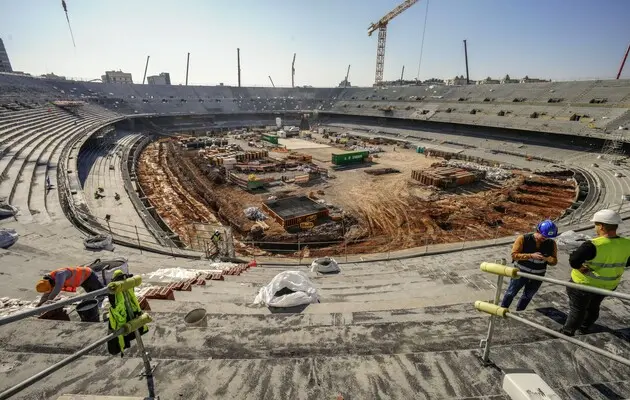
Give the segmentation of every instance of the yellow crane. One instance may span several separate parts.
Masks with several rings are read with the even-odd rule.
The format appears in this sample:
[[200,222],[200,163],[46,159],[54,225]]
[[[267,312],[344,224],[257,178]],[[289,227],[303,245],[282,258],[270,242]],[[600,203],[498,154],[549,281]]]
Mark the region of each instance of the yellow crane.
[[370,25],[368,29],[368,36],[371,36],[374,31],[378,30],[378,38],[376,64],[375,87],[381,84],[383,79],[384,63],[387,26],[390,21],[397,16],[419,1],[420,0],[406,0],[380,19],[379,21]]

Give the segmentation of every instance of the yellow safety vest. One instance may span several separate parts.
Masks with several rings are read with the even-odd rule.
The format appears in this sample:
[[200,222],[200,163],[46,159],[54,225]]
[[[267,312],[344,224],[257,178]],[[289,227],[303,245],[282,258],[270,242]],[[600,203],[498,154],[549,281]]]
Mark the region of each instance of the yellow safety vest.
[[571,276],[573,282],[603,289],[612,290],[616,288],[619,284],[629,257],[630,257],[630,239],[626,238],[615,238],[599,237],[591,240],[596,248],[596,254],[595,258],[584,263],[589,269],[588,273],[583,273],[576,269],[572,269]]
[[[109,314],[109,327],[111,332],[119,329],[126,323],[134,319],[143,313],[133,288],[127,290],[126,293],[129,299],[131,310],[135,315],[128,315],[125,303],[124,293],[109,294],[110,305]],[[128,335],[121,335],[112,340],[108,344],[108,350],[112,355],[120,353],[122,357],[123,350],[129,347],[131,340],[135,340],[135,335],[132,333]],[[120,279],[123,272],[119,270],[114,272],[113,276],[115,281]],[[140,328],[140,334],[148,333],[148,327],[146,325]]]

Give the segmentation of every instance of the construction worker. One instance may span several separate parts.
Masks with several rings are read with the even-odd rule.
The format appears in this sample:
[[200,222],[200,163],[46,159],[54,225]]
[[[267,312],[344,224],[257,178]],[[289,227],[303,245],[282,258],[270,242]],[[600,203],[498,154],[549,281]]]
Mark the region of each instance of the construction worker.
[[36,291],[43,294],[37,306],[38,307],[48,301],[52,300],[62,291],[75,292],[80,285],[87,292],[95,291],[103,288],[103,286],[94,272],[88,267],[79,266],[81,267],[69,267],[57,269],[49,273],[37,282],[36,287]]
[[220,252],[220,248],[219,244],[222,238],[221,237],[221,232],[217,229],[211,237],[211,239],[214,245],[216,250],[215,254],[217,254]]
[[[619,237],[617,233],[617,228],[622,222],[620,215],[612,210],[602,210],[595,213],[591,220],[595,225],[596,238],[585,242],[570,254],[569,261],[572,268],[571,273],[571,282],[600,289],[615,290],[619,284],[626,267],[630,266],[630,239]],[[570,311],[566,321],[560,332],[572,337],[578,329],[581,333],[587,333],[598,318],[601,303],[606,296],[567,287]]]
[[[513,245],[511,254],[514,266],[518,268],[520,271],[541,276],[545,276],[547,264],[552,266],[557,264],[557,247],[554,239],[558,233],[557,227],[553,221],[549,220],[545,220],[538,224],[535,232],[518,236]],[[521,296],[517,305],[516,311],[520,311],[525,310],[527,306],[540,287],[542,282],[537,280],[521,277],[515,279],[511,279],[501,303],[501,307],[508,308],[519,291],[524,288],[523,296]]]

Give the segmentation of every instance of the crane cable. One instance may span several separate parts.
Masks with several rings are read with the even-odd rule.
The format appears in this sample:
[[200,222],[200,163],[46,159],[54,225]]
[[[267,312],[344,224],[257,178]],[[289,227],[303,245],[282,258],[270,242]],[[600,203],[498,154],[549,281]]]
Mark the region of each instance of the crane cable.
[[76,48],[75,40],[73,34],[73,33],[69,19],[67,8],[67,6],[65,0],[62,0],[62,6],[64,10],[66,17],[68,25],[72,40],[74,48]]
[[429,4],[429,0],[426,0],[426,7],[424,23],[421,42],[420,56],[418,66],[418,70],[416,80],[419,80],[420,70],[423,55],[423,51],[425,35],[426,28]]

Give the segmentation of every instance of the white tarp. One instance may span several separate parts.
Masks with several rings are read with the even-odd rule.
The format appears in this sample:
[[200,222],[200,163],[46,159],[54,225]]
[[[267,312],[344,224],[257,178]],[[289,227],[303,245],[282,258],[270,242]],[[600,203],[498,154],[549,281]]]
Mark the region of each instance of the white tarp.
[[[270,307],[292,307],[307,304],[316,303],[320,300],[316,289],[308,277],[304,272],[296,271],[285,271],[276,275],[269,284],[261,288],[254,301],[255,305],[264,305]],[[275,294],[285,288],[293,292],[277,296]]]
[[570,252],[578,248],[583,242],[591,239],[591,237],[582,233],[578,233],[574,231],[566,231],[561,234],[556,238],[556,242],[558,249],[563,251]]
[[230,268],[237,266],[237,264],[225,262],[216,262],[209,264],[207,269],[201,269],[171,268],[161,268],[156,271],[149,273],[143,275],[143,281],[148,282],[178,282],[178,281],[191,279],[196,277],[200,274],[206,274],[219,273]]
[[340,268],[338,264],[334,258],[330,257],[322,257],[324,258],[319,258],[312,261],[311,268],[311,272],[326,273],[331,273],[340,272]]
[[1,229],[0,230],[0,248],[7,248],[11,246],[18,240],[19,236],[19,234],[13,229],[3,228]]

